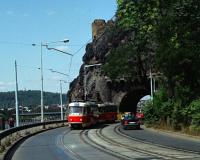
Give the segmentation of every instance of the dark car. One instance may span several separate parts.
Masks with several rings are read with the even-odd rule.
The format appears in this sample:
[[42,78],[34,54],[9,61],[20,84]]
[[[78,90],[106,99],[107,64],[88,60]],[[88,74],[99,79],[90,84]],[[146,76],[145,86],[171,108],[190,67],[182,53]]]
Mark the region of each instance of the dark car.
[[121,121],[121,126],[122,124],[123,129],[140,129],[140,121],[139,120],[133,113],[129,112],[127,113],[125,113]]

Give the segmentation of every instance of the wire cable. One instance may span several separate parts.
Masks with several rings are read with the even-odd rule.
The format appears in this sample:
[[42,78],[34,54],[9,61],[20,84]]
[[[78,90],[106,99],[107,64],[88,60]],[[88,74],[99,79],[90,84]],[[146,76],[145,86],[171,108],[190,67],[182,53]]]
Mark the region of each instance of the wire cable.
[[17,42],[1,41],[0,40],[0,44],[14,45],[18,45],[31,46],[33,44],[31,43]]

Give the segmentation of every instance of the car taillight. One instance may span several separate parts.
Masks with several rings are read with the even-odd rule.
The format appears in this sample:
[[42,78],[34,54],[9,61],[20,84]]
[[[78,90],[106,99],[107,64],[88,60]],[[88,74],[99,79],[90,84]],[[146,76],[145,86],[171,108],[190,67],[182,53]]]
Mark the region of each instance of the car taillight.
[[82,122],[82,118],[80,118],[80,122]]
[[125,120],[125,124],[128,124],[130,122],[126,121]]
[[70,121],[73,121],[71,118]]

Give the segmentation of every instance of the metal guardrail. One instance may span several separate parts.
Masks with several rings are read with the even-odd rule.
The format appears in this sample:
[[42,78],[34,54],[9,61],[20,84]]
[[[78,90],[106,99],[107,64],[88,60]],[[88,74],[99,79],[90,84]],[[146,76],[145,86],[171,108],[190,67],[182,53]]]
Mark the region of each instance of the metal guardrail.
[[54,121],[48,121],[41,123],[36,123],[28,124],[21,126],[12,128],[5,130],[0,133],[0,160],[10,160],[12,156],[13,150],[19,144],[25,139],[35,134],[51,129],[59,127],[66,125],[67,121],[65,120],[56,120]]
[[31,128],[40,126],[44,126],[45,128],[45,125],[60,123],[64,123],[68,121],[65,120],[60,120],[56,121],[50,121],[39,123],[35,123],[21,126],[12,128],[5,130],[4,131],[0,133],[0,141],[11,134],[12,134],[19,131]]

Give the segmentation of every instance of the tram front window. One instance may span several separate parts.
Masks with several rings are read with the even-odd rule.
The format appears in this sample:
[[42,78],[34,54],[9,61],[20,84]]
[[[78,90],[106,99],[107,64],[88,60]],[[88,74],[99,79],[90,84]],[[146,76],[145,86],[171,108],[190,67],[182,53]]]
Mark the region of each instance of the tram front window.
[[70,113],[83,113],[83,107],[73,106],[74,107],[70,107]]

